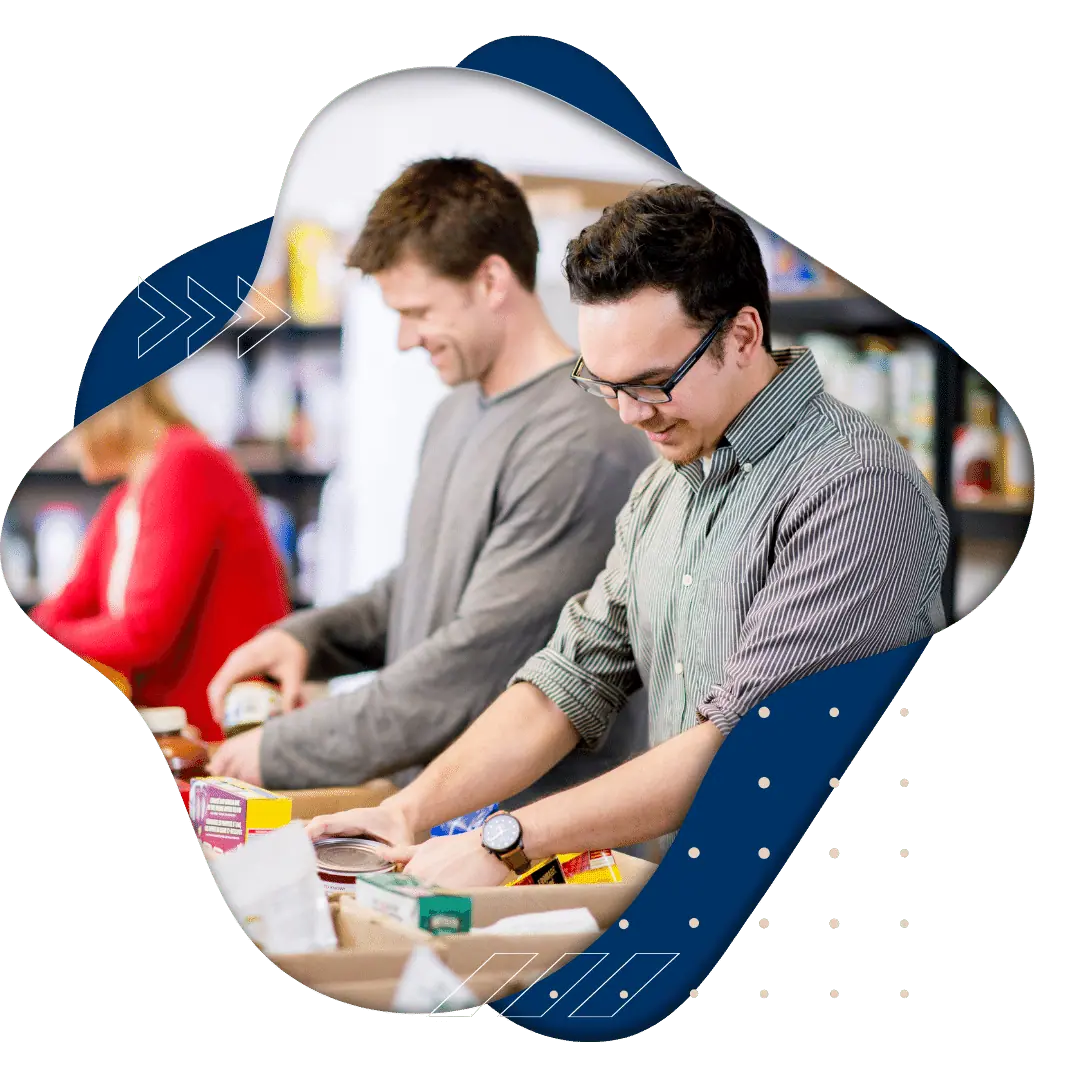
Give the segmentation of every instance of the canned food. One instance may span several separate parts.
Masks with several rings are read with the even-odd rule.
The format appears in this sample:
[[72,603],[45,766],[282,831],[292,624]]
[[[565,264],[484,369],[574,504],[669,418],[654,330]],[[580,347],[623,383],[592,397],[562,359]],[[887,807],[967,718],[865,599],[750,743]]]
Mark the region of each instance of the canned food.
[[327,893],[354,892],[357,879],[368,875],[390,873],[395,866],[383,856],[386,845],[372,839],[349,837],[331,837],[314,841],[318,875],[323,883]]
[[269,679],[253,679],[240,682],[231,687],[224,698],[224,711],[223,730],[228,737],[260,725],[283,711],[283,701],[277,684]]

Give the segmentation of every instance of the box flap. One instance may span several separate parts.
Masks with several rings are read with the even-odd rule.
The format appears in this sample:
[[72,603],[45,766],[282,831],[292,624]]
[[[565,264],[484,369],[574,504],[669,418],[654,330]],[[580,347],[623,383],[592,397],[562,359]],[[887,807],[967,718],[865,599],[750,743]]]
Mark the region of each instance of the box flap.
[[316,816],[362,807],[378,806],[383,800],[396,792],[396,788],[390,781],[381,779],[359,786],[277,791],[276,794],[288,797],[292,800],[292,816],[294,820],[309,820]]

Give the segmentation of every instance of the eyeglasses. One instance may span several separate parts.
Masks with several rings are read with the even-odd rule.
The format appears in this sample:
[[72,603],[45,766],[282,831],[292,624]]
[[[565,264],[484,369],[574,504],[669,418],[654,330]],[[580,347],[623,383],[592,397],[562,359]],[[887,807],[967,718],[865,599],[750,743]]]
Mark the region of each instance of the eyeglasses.
[[584,357],[580,355],[571,378],[589,394],[611,400],[617,398],[619,391],[641,403],[656,404],[671,402],[672,396],[671,391],[705,353],[725,323],[732,316],[725,314],[712,327],[669,379],[663,383],[654,385],[611,383],[581,375],[585,367]]

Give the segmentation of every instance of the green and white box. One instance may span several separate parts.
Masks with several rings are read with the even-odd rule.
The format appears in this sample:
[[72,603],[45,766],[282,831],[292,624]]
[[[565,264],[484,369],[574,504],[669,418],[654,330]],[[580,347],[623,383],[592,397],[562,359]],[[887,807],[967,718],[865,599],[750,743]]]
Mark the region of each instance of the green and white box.
[[406,925],[417,927],[433,934],[454,933],[467,933],[472,927],[472,902],[470,898],[433,892],[411,876],[396,874],[380,874],[369,876],[358,876],[355,888],[355,899],[361,905]]

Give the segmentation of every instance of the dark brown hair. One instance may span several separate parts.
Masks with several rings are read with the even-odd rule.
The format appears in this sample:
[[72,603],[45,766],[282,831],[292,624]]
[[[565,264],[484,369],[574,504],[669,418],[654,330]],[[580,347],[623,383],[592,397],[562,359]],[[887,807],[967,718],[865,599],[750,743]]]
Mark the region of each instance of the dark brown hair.
[[568,244],[564,267],[573,301],[583,304],[602,304],[624,300],[646,286],[676,292],[685,315],[705,328],[748,305],[758,311],[763,326],[765,347],[770,348],[770,306],[767,277],[759,247],[747,221],[717,201],[710,191],[686,184],[673,184],[635,192],[605,209],[601,218]]
[[497,254],[505,259],[522,285],[531,292],[535,287],[539,243],[536,230],[522,190],[496,169],[478,160],[459,158],[435,158],[414,163],[380,194],[346,263],[369,274],[387,269],[411,254],[437,273],[456,280],[469,280],[487,257]]

